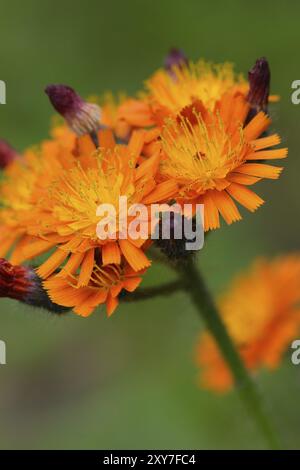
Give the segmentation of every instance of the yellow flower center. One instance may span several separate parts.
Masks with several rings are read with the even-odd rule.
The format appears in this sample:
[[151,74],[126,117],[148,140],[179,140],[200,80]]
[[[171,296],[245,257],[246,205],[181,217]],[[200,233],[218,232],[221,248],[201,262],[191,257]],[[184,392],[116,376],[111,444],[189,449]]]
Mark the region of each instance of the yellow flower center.
[[116,210],[116,221],[118,221],[119,207],[119,196],[127,196],[128,204],[132,203],[139,198],[139,194],[134,185],[134,168],[130,168],[130,162],[126,164],[118,153],[118,148],[108,156],[105,152],[101,152],[97,155],[93,155],[94,163],[91,168],[83,169],[80,163],[75,167],[64,172],[63,176],[53,184],[49,191],[49,198],[53,214],[57,222],[57,232],[62,235],[67,235],[78,231],[82,236],[97,240],[96,229],[97,225],[105,215],[100,216],[96,215],[97,209],[101,204],[109,204]]
[[122,279],[122,269],[120,265],[113,264],[105,266],[105,268],[99,266],[95,264],[91,278],[91,283],[93,287],[109,289],[113,286],[118,284]]
[[165,156],[161,164],[161,174],[175,179],[183,186],[182,191],[186,197],[191,192],[195,192],[199,195],[210,189],[214,189],[223,190],[228,184],[226,178],[227,174],[243,162],[248,147],[243,138],[243,133],[241,128],[237,128],[238,137],[233,140],[231,135],[228,134],[219,116],[212,118],[211,122],[208,126],[202,119],[201,116],[195,113],[196,120],[196,124],[192,125],[187,119],[182,118],[179,124],[174,121],[170,121],[165,128],[162,135],[162,144]]

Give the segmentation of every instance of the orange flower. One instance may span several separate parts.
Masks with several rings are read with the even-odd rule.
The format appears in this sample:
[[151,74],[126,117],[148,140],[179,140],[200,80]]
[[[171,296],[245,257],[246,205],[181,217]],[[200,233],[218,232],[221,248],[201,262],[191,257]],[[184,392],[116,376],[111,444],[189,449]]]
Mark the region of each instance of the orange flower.
[[123,288],[129,292],[133,292],[138,286],[142,279],[141,277],[142,271],[138,272],[133,271],[128,264],[119,265],[115,264],[111,264],[104,266],[99,265],[94,260],[93,267],[89,281],[87,285],[83,287],[78,287],[79,281],[78,276],[73,275],[71,271],[63,271],[59,274],[51,277],[43,283],[52,302],[67,307],[72,307],[75,313],[85,317],[90,315],[98,305],[105,304],[108,316],[112,314],[116,308],[119,302],[118,297]]
[[[111,272],[110,266],[114,266],[113,272],[119,273],[119,280],[113,279],[111,290],[101,287],[98,296],[92,297],[93,302],[83,311],[79,295],[79,304],[73,304],[79,312],[91,311],[98,303],[106,302],[110,313],[117,304],[116,284],[129,290],[140,278],[139,274],[151,264],[145,253],[149,240],[151,227],[150,220],[150,203],[166,202],[176,190],[176,182],[170,181],[157,183],[155,178],[160,158],[159,148],[149,152],[147,160],[141,156],[142,149],[149,140],[149,132],[142,130],[132,132],[127,145],[117,145],[111,130],[101,130],[94,136],[100,143],[101,147],[96,149],[89,135],[77,137],[64,125],[54,129],[52,140],[45,141],[38,147],[26,151],[22,157],[9,165],[4,172],[4,178],[0,188],[3,207],[0,213],[1,228],[0,239],[0,251],[1,257],[11,251],[10,259],[15,264],[19,264],[43,254],[48,253],[46,260],[36,269],[39,276],[46,280],[54,273],[65,274],[51,279],[55,286],[54,292],[60,292],[59,285],[63,289],[66,282],[85,296],[85,288],[94,293],[96,288],[95,279],[101,270]],[[105,218],[103,214],[97,215],[97,208],[102,204],[110,204],[115,208],[118,222],[120,196],[127,197],[127,206],[141,203],[148,207],[147,218],[149,233],[139,239],[118,237],[123,228],[124,219],[117,223],[114,239],[99,239],[96,230],[99,223]],[[126,214],[127,226],[134,217]],[[130,271],[138,273],[134,276]]]
[[[249,85],[241,74],[236,74],[231,63],[216,64],[202,60],[195,63],[191,62],[186,63],[182,62],[179,66],[173,66],[170,73],[169,69],[165,70],[161,69],[156,72],[146,83],[149,105],[152,110],[153,118],[157,125],[162,125],[163,121],[168,117],[176,117],[185,107],[189,106],[199,99],[209,111],[213,111],[217,103],[224,95],[229,94],[240,93],[246,98],[249,91]],[[273,102],[278,100],[278,96],[271,95],[268,101]],[[267,65],[266,59],[259,59],[256,63],[264,61]],[[260,81],[259,86],[265,86]],[[257,71],[257,66],[252,69]]]
[[179,202],[203,203],[205,216],[205,230],[220,228],[219,213],[228,224],[242,219],[234,200],[251,211],[255,211],[264,201],[247,187],[264,178],[277,179],[283,168],[259,162],[260,160],[281,159],[287,157],[287,149],[269,149],[280,142],[280,138],[276,133],[266,137],[260,137],[269,126],[271,122],[270,118],[263,112],[259,112],[250,122],[246,123],[249,110],[249,105],[243,95],[235,93],[225,94],[212,111],[206,108],[201,101],[196,101],[190,106],[183,109],[179,117],[175,120],[169,120],[162,133],[162,147],[164,154],[160,166],[160,175],[163,180],[175,180],[179,186],[179,191],[176,197]]
[[178,65],[171,63],[164,69],[160,69],[156,72],[146,82],[146,92],[140,92],[135,99],[120,95],[117,99],[111,94],[106,94],[101,101],[101,124],[114,130],[117,138],[125,140],[133,129],[155,126],[162,126],[166,118],[178,115],[183,108],[191,104],[197,99],[202,100],[205,105],[212,109],[217,101],[228,91],[240,91],[246,95],[249,87],[243,77],[234,73],[232,64],[214,64],[201,60],[195,63],[184,61]]
[[123,257],[136,272],[151,265],[144,251],[145,238],[133,239],[129,236],[125,240],[119,237],[122,226],[116,226],[115,239],[99,239],[96,232],[97,226],[105,216],[96,214],[99,204],[110,204],[115,208],[118,216],[120,196],[126,196],[128,207],[139,202],[147,206],[152,203],[165,202],[176,190],[176,182],[168,181],[156,184],[155,177],[160,156],[157,152],[137,166],[146,133],[142,131],[133,133],[128,145],[116,145],[111,131],[100,131],[99,137],[102,147],[96,151],[89,136],[78,138],[76,148],[71,152],[59,155],[58,171],[50,171],[51,159],[44,155],[46,160],[45,171],[39,177],[31,198],[35,203],[26,214],[27,233],[21,240],[14,255],[14,262],[20,263],[40,255],[54,248],[55,250],[37,270],[39,276],[45,279],[66,263],[67,268],[75,266],[80,271],[79,280],[80,287],[88,284],[93,268],[95,249],[100,248],[103,265],[114,264],[121,264]]
[[[118,209],[118,196],[126,196],[128,207],[135,203],[146,203],[165,201],[174,191],[174,184],[169,182],[157,184],[154,177],[159,163],[159,153],[152,154],[146,161],[140,157],[141,150],[147,138],[147,131],[133,132],[128,145],[116,145],[111,131],[100,131],[97,136],[102,147],[96,150],[92,141],[88,135],[78,138],[63,125],[53,130],[53,139],[42,143],[40,147],[27,150],[22,157],[9,165],[5,170],[1,190],[2,202],[4,206],[0,212],[1,222],[1,255],[11,250],[11,260],[15,263],[20,263],[52,250],[46,261],[37,269],[38,275],[45,279],[51,277],[45,285],[51,296],[62,306],[72,306],[78,314],[87,315],[99,304],[106,303],[109,315],[113,312],[118,303],[118,293],[123,289],[133,291],[141,281],[141,273],[151,264],[144,252],[146,240],[118,239],[118,231],[123,227],[117,227],[116,240],[101,240],[97,237],[96,228],[102,217],[95,214],[100,203],[109,203]],[[71,304],[68,295],[72,290],[73,294]]]
[[195,63],[184,61],[168,63],[166,69],[161,69],[154,73],[152,77],[146,81],[146,92],[140,92],[136,98],[128,98],[122,97],[118,100],[107,94],[101,105],[102,112],[101,123],[113,129],[120,140],[127,137],[130,129],[143,128],[153,126],[161,127],[164,123],[165,119],[169,117],[176,117],[183,108],[193,103],[195,99],[199,99],[212,110],[216,102],[228,91],[240,91],[246,95],[248,91],[248,85],[241,75],[237,76],[234,72],[232,64],[214,64],[201,60]]
[[[235,279],[230,288],[219,300],[219,309],[229,333],[239,351],[246,367],[254,372],[263,367],[273,369],[278,366],[286,349],[298,333],[300,326],[300,310],[298,306],[300,301],[300,254],[282,256],[272,261],[262,260],[256,261],[247,273]],[[201,386],[221,392],[226,391],[232,387],[233,381],[231,373],[223,359],[216,343],[209,333],[203,333],[197,347],[197,362],[201,369]]]
[[247,82],[243,79],[242,75],[236,75],[233,69],[233,65],[229,63],[219,64],[215,64],[201,60],[196,63],[191,62],[180,67],[173,67],[173,75],[162,69],[157,71],[146,83],[149,93],[151,102],[158,108],[165,109],[166,113],[172,116],[176,116],[185,107],[190,105],[196,100],[201,100],[208,109],[213,110],[217,101],[226,93],[238,91],[246,93],[248,88]]

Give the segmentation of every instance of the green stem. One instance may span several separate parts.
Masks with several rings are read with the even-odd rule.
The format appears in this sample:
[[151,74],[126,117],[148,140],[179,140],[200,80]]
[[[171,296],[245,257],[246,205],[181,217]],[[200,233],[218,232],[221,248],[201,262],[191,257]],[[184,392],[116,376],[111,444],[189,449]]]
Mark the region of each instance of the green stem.
[[275,433],[264,410],[261,397],[254,383],[250,377],[239,354],[230,338],[210,293],[202,277],[199,273],[194,263],[193,259],[190,258],[185,262],[178,265],[182,278],[185,282],[186,288],[189,292],[194,304],[204,320],[208,328],[215,339],[230,369],[235,381],[239,395],[246,406],[248,411],[255,420],[262,433],[265,437],[271,449],[279,449],[280,447]]
[[150,299],[157,296],[165,295],[169,295],[185,287],[181,280],[176,280],[159,286],[147,287],[143,289],[139,289],[134,292],[126,294],[122,299],[122,301],[127,302],[137,301]]

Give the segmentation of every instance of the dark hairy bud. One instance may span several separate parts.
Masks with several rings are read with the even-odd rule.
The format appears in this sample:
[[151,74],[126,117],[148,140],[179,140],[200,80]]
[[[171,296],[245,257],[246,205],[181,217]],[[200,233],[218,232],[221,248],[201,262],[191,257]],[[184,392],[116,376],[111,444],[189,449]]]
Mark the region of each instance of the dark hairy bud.
[[175,76],[174,73],[174,68],[182,68],[182,67],[187,65],[188,64],[188,60],[185,54],[181,49],[173,48],[169,51],[169,52],[164,61],[164,66],[168,73],[173,77]]
[[195,254],[194,250],[187,249],[187,243],[196,242],[196,223],[195,219],[190,219],[191,228],[193,233],[188,236],[185,233],[184,227],[186,223],[186,219],[181,214],[170,212],[170,217],[167,237],[165,237],[163,232],[165,225],[165,223],[162,218],[159,223],[159,238],[155,242],[156,246],[171,260],[175,262],[191,256]]
[[255,64],[252,68],[248,73],[249,85],[249,92],[247,98],[247,100],[251,106],[253,108],[257,111],[267,111],[268,100],[269,96],[270,84],[270,70],[268,62],[263,56],[262,58],[258,59]]
[[48,296],[42,285],[41,279],[37,275],[33,268],[24,266],[16,266],[4,259],[0,257],[0,297],[11,298],[35,307],[43,308],[53,313],[60,314],[66,312],[68,309],[52,302]]
[[45,91],[49,98],[51,103],[57,112],[62,115],[71,129],[79,136],[89,133],[94,140],[99,129],[100,125],[101,110],[99,106],[95,104],[86,102],[76,93],[74,89],[66,85],[55,85],[53,84],[46,87]]
[[17,158],[18,154],[16,150],[6,141],[0,139],[0,169],[4,169],[5,168]]

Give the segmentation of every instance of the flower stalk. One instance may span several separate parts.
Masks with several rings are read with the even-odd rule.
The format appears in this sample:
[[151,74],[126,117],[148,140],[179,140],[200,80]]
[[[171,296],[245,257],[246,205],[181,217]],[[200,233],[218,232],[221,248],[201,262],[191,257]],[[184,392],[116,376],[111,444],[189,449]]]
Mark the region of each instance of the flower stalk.
[[143,288],[144,289],[139,289],[135,292],[127,293],[122,297],[122,301],[126,302],[141,301],[151,299],[158,296],[164,296],[173,294],[184,288],[184,285],[180,279],[178,280],[171,281],[162,285]]
[[234,378],[237,390],[250,415],[252,416],[271,449],[279,449],[280,447],[278,440],[267,415],[264,409],[261,397],[254,383],[248,373],[233,343],[219,314],[216,306],[202,276],[200,274],[197,269],[193,259],[188,258],[184,263],[178,264],[182,279],[186,286],[186,289],[189,293],[194,304],[210,332],[216,341],[221,352],[229,367]]

